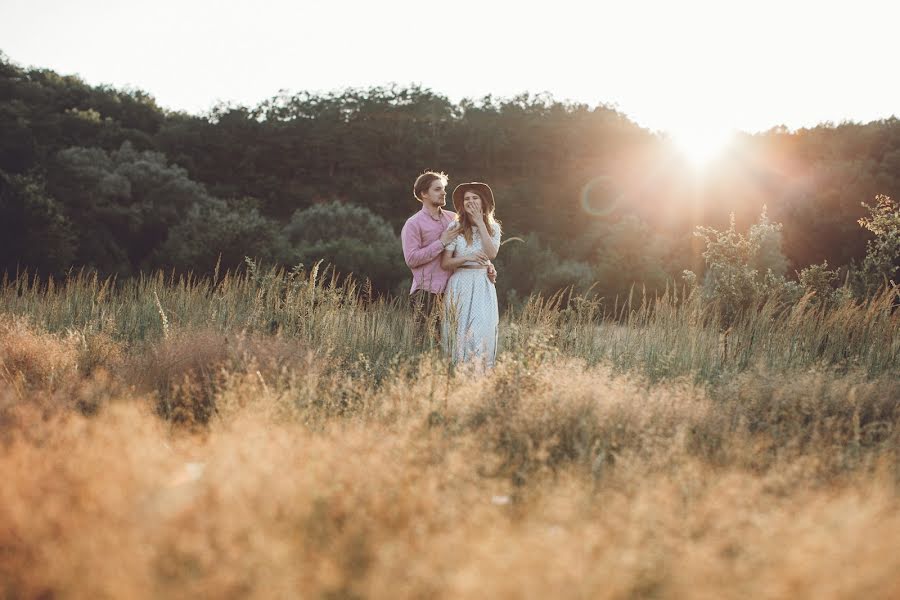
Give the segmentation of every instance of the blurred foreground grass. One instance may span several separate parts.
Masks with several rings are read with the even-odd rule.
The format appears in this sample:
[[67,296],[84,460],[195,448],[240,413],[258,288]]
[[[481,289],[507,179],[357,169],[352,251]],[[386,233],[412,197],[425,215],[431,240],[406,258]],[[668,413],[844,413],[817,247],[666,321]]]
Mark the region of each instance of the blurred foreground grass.
[[900,597],[900,351],[892,295],[825,311],[808,298],[790,307],[771,300],[722,332],[715,307],[676,295],[633,301],[607,312],[590,299],[531,299],[522,310],[503,317],[500,365],[486,377],[448,368],[433,342],[417,345],[406,306],[314,272],[251,271],[210,279],[171,279],[163,275],[119,283],[82,275],[48,286],[21,278],[3,283],[0,298],[0,596],[98,598],[260,597],[366,598],[370,597],[815,598]]

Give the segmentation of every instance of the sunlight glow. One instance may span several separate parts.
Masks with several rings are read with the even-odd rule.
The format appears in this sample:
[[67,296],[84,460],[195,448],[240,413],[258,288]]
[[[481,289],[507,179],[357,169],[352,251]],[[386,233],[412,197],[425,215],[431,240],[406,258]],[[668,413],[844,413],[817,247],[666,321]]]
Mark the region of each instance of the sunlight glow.
[[722,129],[696,128],[670,131],[672,141],[680,152],[694,168],[699,169],[705,168],[714,160],[721,156],[724,149],[733,141],[733,132]]

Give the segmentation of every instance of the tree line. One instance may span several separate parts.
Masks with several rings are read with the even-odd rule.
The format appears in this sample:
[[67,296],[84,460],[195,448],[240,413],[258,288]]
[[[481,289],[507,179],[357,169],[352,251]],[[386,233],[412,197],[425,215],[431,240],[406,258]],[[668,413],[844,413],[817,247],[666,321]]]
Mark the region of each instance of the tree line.
[[202,115],[164,111],[146,91],[89,85],[77,77],[19,66],[0,53],[0,268],[8,273],[25,270],[48,275],[83,266],[123,277],[158,268],[203,273],[240,266],[246,256],[287,266],[323,259],[341,271],[371,278],[377,291],[401,292],[409,283],[398,240],[399,227],[418,207],[410,190],[415,176],[426,169],[444,170],[454,183],[470,180],[489,181],[495,192],[505,237],[522,238],[505,245],[498,258],[500,297],[508,301],[569,286],[610,297],[627,294],[634,282],[658,290],[687,270],[704,272],[711,232],[779,224],[762,270],[795,281],[808,265],[831,265],[836,279],[863,265],[874,232],[859,223],[878,194],[900,198],[900,120],[893,118],[867,123],[826,124],[792,132],[783,127],[740,137],[704,174],[692,170],[665,136],[639,126],[613,107],[560,101],[546,94],[450,101],[437,92],[412,85],[348,89],[321,94],[285,92],[255,106],[219,105]]

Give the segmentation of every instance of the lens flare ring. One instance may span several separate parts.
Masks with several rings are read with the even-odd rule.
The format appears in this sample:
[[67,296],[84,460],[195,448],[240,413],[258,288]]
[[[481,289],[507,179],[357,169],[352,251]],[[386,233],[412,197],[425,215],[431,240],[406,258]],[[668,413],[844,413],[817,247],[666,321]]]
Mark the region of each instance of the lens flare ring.
[[601,175],[589,180],[581,189],[581,200],[582,210],[591,217],[608,217],[617,209],[622,200],[622,195],[611,176]]

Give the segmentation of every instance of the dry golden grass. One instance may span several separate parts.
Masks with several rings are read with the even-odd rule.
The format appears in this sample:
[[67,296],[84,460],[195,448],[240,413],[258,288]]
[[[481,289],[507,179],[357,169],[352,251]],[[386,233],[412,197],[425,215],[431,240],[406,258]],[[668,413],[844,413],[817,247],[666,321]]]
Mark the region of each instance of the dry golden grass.
[[302,337],[174,326],[167,336],[131,343],[93,331],[49,331],[6,316],[0,333],[0,598],[547,598],[900,598],[900,382],[893,372],[871,374],[860,368],[771,370],[764,364],[706,383],[689,376],[658,378],[567,355],[541,343],[502,355],[499,366],[485,378],[449,371],[433,353],[395,366],[386,374],[367,368],[364,356],[351,369]]

